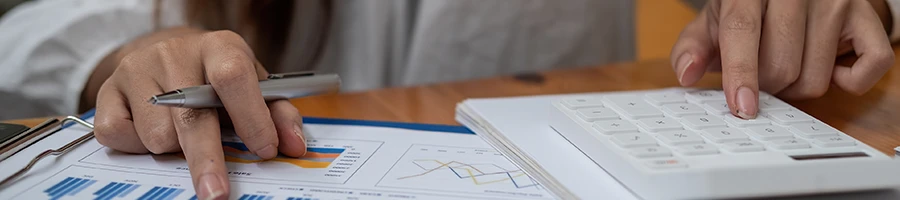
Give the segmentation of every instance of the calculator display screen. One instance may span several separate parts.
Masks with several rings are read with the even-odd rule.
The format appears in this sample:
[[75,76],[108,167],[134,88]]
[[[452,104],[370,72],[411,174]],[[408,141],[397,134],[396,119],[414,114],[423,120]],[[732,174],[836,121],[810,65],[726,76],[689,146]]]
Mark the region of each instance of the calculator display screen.
[[790,157],[794,159],[795,160],[810,160],[829,159],[838,158],[859,157],[868,157],[870,156],[862,152],[846,152],[844,153],[840,153],[820,154],[798,155],[794,155]]

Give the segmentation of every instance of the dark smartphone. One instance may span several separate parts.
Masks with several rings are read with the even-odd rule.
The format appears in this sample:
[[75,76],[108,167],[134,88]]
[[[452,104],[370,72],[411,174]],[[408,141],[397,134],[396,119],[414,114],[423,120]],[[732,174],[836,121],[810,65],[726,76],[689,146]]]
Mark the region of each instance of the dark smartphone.
[[19,139],[23,133],[27,131],[29,127],[22,125],[16,124],[0,123],[0,149],[5,149],[8,145],[13,143]]

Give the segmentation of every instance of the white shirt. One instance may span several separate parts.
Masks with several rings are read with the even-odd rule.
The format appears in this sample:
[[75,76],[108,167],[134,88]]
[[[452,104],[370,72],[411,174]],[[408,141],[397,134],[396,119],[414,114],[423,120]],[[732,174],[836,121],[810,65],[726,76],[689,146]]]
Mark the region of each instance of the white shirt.
[[[340,73],[346,92],[383,87],[433,83],[548,69],[552,67],[581,67],[634,59],[634,1],[561,0],[557,1],[533,0],[521,1],[444,0],[376,0],[370,1],[335,1],[332,26],[323,57],[315,68],[320,71]],[[104,56],[132,39],[153,31],[153,0],[42,0],[24,3],[0,18],[0,114],[0,120],[18,118],[76,114],[82,90],[93,69]],[[180,0],[164,0],[162,25],[166,27],[183,25]],[[287,54],[278,69],[292,72],[297,62]],[[900,15],[894,13],[894,30],[890,37],[892,41],[900,40]],[[891,10],[900,10],[900,0],[888,0]],[[297,45],[288,45],[287,53],[298,52]]]

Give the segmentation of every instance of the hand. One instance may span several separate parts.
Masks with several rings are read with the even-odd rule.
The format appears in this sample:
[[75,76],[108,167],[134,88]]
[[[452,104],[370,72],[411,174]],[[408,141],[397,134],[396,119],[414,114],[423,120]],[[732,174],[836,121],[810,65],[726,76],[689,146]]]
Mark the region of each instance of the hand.
[[183,151],[188,164],[195,189],[200,199],[228,198],[229,186],[220,135],[220,112],[215,109],[191,109],[154,106],[147,102],[151,96],[180,88],[210,83],[222,101],[237,134],[252,152],[263,159],[274,158],[279,151],[286,155],[297,157],[302,156],[306,150],[300,127],[302,121],[299,112],[286,100],[272,102],[267,105],[263,99],[257,81],[269,75],[256,60],[252,51],[239,35],[228,31],[212,32],[196,32],[166,39],[130,52],[122,60],[111,76],[103,84],[98,93],[95,135],[100,143],[116,150],[132,153],[149,153],[159,154]]
[[[832,83],[849,92],[857,95],[865,93],[893,66],[894,55],[885,31],[878,14],[867,1],[849,0],[780,0],[762,1],[740,0],[713,0],[708,3],[695,20],[684,29],[673,49],[670,58],[681,85],[690,86],[699,80],[706,71],[723,71],[723,85],[728,105],[736,116],[747,119],[756,118],[758,107],[758,91],[762,90],[786,99],[803,99],[823,96]],[[836,55],[852,51],[860,58],[851,66],[835,66]]]

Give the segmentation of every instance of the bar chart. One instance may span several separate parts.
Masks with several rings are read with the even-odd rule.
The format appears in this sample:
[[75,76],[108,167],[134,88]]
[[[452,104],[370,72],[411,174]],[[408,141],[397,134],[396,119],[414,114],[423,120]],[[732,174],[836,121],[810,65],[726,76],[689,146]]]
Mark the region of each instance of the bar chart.
[[244,194],[238,199],[241,200],[271,200],[275,197],[274,196],[260,195]]
[[140,186],[136,184],[115,182],[110,182],[105,186],[101,189],[92,194],[96,196],[95,200],[110,200],[114,198],[121,198],[129,194]]
[[155,175],[139,174],[117,171],[112,171],[83,167],[73,166],[56,175],[49,178],[34,186],[28,191],[24,192],[14,199],[49,199],[53,200],[72,199],[117,200],[123,199],[152,200],[162,200],[185,199],[194,194],[190,177],[176,177]]
[[53,200],[59,199],[64,196],[72,196],[79,193],[85,188],[93,184],[97,181],[83,178],[67,177],[66,178],[47,189],[43,191]]
[[140,196],[137,200],[172,200],[183,192],[185,191],[185,189],[179,188],[173,188],[167,187],[155,186],[149,191]]

